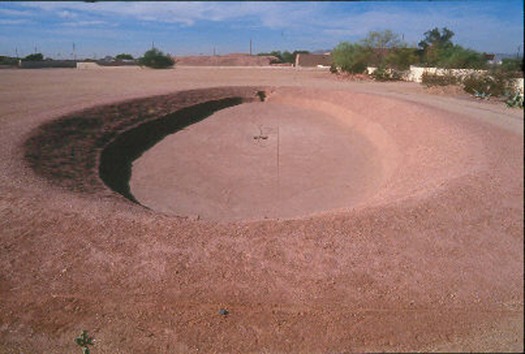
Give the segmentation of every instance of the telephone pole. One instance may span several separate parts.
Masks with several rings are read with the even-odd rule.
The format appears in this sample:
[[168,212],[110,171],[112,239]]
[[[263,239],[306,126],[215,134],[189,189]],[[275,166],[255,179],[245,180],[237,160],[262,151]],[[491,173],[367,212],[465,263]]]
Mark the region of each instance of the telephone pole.
[[252,40],[250,37],[250,42],[249,53],[251,57],[252,54]]

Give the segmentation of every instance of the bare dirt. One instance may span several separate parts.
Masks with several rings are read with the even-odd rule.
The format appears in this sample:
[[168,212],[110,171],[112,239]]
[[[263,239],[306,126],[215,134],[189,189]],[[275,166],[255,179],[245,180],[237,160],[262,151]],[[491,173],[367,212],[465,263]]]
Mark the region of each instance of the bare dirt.
[[245,54],[229,54],[225,55],[220,55],[208,56],[204,55],[196,56],[185,56],[175,57],[176,65],[185,66],[267,66],[274,62],[280,61],[277,57],[271,56],[256,56]]
[[191,216],[218,221],[254,220],[298,217],[355,205],[374,192],[374,188],[379,186],[383,175],[377,150],[369,140],[350,126],[318,110],[306,109],[286,104],[274,103],[273,96],[268,101],[244,104],[222,110],[202,121],[168,137],[148,151],[134,163],[130,184],[132,193],[139,202],[155,210],[177,215]]
[[[283,352],[452,351],[523,351],[523,111],[467,98],[428,94],[420,85],[407,83],[342,82],[324,71],[257,68],[181,68],[159,71],[124,68],[89,71],[62,69],[0,71],[0,267],[0,353],[81,352],[72,340],[84,329],[96,338],[92,353]],[[340,160],[341,175],[324,187],[340,185],[342,192],[326,201],[347,201],[341,205],[317,205],[308,212],[265,220],[248,221],[174,216],[144,208],[106,187],[96,175],[99,160],[92,161],[110,141],[111,132],[125,130],[138,124],[111,118],[127,116],[119,110],[127,107],[130,118],[142,111],[146,120],[208,95],[219,100],[230,90],[247,97],[255,86],[273,89],[267,102],[248,103],[218,111],[186,131],[179,131],[143,155],[136,167],[167,168],[153,175],[161,184],[181,166],[191,166],[206,153],[232,153],[237,146],[211,151],[197,142],[208,135],[216,117],[229,120],[226,126],[241,124],[238,131],[217,130],[219,135],[237,141],[248,134],[246,164],[257,152],[264,163],[273,164],[277,156],[253,150],[253,136],[269,136],[262,142],[275,149],[271,131],[253,131],[256,121],[240,121],[257,113],[273,128],[273,112],[288,124],[290,147],[280,155],[282,168],[290,167],[287,189],[311,185],[333,173],[336,162],[319,160],[312,146],[320,144]],[[315,175],[285,160],[302,151],[316,164],[329,164]],[[46,130],[40,126],[57,127],[58,117],[78,118],[74,130]],[[69,157],[38,146],[67,148],[80,128],[78,151],[69,149]],[[159,95],[173,103],[162,105],[163,99],[146,99],[143,106],[117,102]],[[348,136],[362,152],[343,158]],[[361,171],[362,176],[349,178],[346,192],[340,182],[347,174]],[[166,149],[175,147],[182,160],[170,161]],[[237,174],[217,180],[212,167],[209,179],[228,184]],[[197,170],[196,184],[202,185],[206,169]],[[353,180],[368,184],[350,193]],[[249,183],[253,176],[248,173],[235,184]],[[53,141],[34,139],[44,131]],[[53,156],[37,165],[34,156]],[[311,143],[301,146],[297,136],[303,136]],[[92,106],[113,106],[113,113]],[[352,172],[346,163],[364,168]],[[101,113],[89,121],[86,114]],[[307,125],[298,127],[301,115]],[[197,137],[183,136],[196,130]],[[273,170],[267,180],[276,180]],[[315,196],[304,205],[315,204]]]

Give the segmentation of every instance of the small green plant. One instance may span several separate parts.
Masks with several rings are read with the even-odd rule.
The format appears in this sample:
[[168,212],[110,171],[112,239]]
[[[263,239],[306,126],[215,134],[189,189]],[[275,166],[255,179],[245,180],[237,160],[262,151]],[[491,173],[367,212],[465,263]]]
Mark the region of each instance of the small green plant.
[[75,339],[75,343],[81,347],[82,351],[83,354],[90,354],[90,350],[88,346],[93,345],[94,345],[93,341],[95,340],[87,334],[89,333],[85,330],[82,330],[81,334],[76,338]]
[[491,94],[484,91],[480,92],[474,90],[474,96],[479,99],[482,99],[486,100],[490,98]]
[[514,108],[519,108],[523,109],[524,99],[520,92],[515,91],[517,92],[510,92],[505,95],[506,99],[505,100],[507,107]]

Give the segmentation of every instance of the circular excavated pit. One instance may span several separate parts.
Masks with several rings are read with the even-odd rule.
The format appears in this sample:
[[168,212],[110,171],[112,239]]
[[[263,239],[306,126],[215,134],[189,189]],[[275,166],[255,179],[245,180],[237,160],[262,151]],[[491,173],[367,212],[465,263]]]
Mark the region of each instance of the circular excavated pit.
[[[124,139],[132,131],[149,122],[158,122],[163,134],[171,122],[197,115],[211,117],[216,108],[238,102],[231,97],[251,98],[259,88],[207,88],[94,107],[50,121],[56,111],[80,101],[94,105],[119,91],[146,94],[162,86],[176,89],[209,85],[210,70],[190,69],[185,80],[176,70],[159,85],[159,73],[100,72],[105,82],[110,77],[113,85],[103,85],[91,74],[83,80],[78,73],[59,73],[73,78],[58,85],[54,73],[40,72],[26,76],[27,85],[39,88],[27,99],[24,89],[6,98],[13,104],[2,105],[1,194],[2,235],[0,242],[2,320],[0,342],[7,351],[35,352],[45,345],[49,352],[67,352],[81,313],[84,324],[105,324],[95,331],[95,338],[129,338],[124,341],[100,340],[97,352],[238,352],[459,351],[523,351],[523,131],[509,133],[479,120],[483,115],[492,121],[523,122],[522,117],[489,104],[415,95],[403,88],[401,92],[408,100],[378,95],[397,87],[391,85],[338,83],[339,91],[311,86],[323,83],[316,77],[303,81],[307,71],[239,70],[215,73],[212,82],[283,81],[304,87],[277,89],[268,101],[323,112],[367,137],[380,152],[383,181],[373,196],[363,198],[358,208],[336,215],[325,215],[296,221],[217,225],[157,216],[125,199],[126,171],[130,152],[141,151],[142,140]],[[26,163],[42,180],[16,161],[23,151]],[[371,89],[379,94],[359,94],[352,89]],[[220,308],[228,308],[228,319],[216,313]],[[44,123],[31,133],[27,130],[40,121]],[[31,134],[22,146],[21,136]]]
[[432,195],[448,181],[471,173],[482,167],[483,160],[481,140],[474,133],[451,123],[450,119],[439,110],[374,96],[335,91],[320,96],[318,91],[293,88],[221,87],[186,91],[96,107],[68,115],[40,126],[25,143],[26,160],[36,173],[63,187],[80,192],[114,197],[116,192],[131,201],[154,210],[174,215],[229,221],[274,218],[289,219],[332,211],[383,205],[405,199]]
[[382,181],[382,167],[377,148],[363,135],[347,123],[324,112],[281,103],[265,102],[255,102],[230,107],[216,112],[209,117],[169,136],[146,152],[134,162],[130,184],[131,193],[138,202],[154,210],[182,216],[195,216],[215,220],[249,220],[271,218],[293,218],[331,210],[355,206],[374,192]]

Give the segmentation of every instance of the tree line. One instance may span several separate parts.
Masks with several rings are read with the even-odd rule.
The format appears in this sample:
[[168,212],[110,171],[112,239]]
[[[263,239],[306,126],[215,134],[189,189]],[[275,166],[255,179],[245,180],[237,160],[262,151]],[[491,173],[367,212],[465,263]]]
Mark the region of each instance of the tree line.
[[[418,44],[416,48],[411,47],[396,34],[389,30],[378,32],[370,32],[366,38],[358,42],[352,43],[345,41],[340,43],[333,49],[332,54],[334,69],[351,73],[361,73],[369,66],[373,66],[381,70],[387,69],[391,71],[406,70],[412,65],[419,65],[429,67],[454,68],[486,69],[488,64],[486,54],[454,44],[452,39],[456,33],[445,27],[441,29],[436,27],[424,33],[424,37]],[[517,58],[503,59],[503,64],[511,69],[523,71],[523,59]]]

